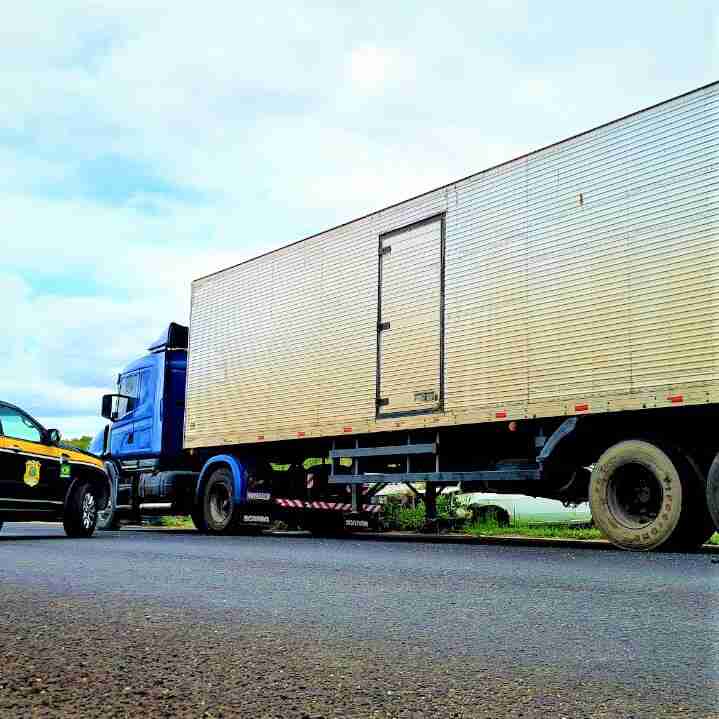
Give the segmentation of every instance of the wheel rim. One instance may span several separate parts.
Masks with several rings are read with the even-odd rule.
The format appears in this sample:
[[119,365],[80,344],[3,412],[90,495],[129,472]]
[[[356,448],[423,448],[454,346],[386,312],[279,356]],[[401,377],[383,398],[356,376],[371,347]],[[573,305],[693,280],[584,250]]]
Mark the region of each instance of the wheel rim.
[[232,509],[231,495],[227,486],[218,482],[211,489],[209,495],[209,514],[214,525],[224,525],[229,521]]
[[97,513],[95,499],[93,493],[87,492],[83,498],[82,509],[82,524],[85,529],[89,529],[94,526],[97,518]]
[[625,527],[631,529],[641,529],[652,524],[660,514],[664,497],[664,489],[655,474],[643,465],[635,463],[629,463],[617,469],[609,481],[607,487],[607,500],[609,509],[616,521]]

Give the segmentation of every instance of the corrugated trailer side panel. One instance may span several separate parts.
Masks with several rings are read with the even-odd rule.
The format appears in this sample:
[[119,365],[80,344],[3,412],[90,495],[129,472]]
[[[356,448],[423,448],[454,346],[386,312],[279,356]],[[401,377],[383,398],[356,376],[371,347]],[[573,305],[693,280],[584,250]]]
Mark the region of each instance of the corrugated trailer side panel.
[[[669,405],[680,396],[683,404],[719,401],[719,369],[717,357],[719,217],[719,86],[715,84],[205,278],[193,282],[185,444],[194,447],[485,421],[506,417],[545,416]],[[442,213],[444,217],[444,397],[440,412],[381,418],[376,413],[379,236]],[[416,374],[418,365],[436,362],[435,342],[409,341],[404,355],[394,346],[382,360],[397,362],[386,375],[401,384],[401,366]],[[387,262],[410,262],[398,240]],[[422,336],[435,337],[435,327],[425,327]],[[417,268],[406,276],[427,277]]]

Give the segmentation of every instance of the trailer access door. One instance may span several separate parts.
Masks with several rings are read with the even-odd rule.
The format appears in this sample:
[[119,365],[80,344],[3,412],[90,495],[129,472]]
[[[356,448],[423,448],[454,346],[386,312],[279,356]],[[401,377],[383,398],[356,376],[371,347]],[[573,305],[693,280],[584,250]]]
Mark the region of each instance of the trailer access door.
[[443,375],[444,313],[444,255],[445,215],[437,215],[379,235],[379,274],[377,344],[377,373],[376,404],[378,418],[431,412],[442,410],[444,389]]

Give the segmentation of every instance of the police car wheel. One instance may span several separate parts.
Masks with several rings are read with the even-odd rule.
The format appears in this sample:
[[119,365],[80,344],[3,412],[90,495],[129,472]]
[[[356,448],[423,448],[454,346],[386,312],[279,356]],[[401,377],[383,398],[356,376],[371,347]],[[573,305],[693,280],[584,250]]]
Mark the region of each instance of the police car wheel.
[[96,491],[89,482],[81,482],[76,487],[69,498],[65,510],[63,524],[66,533],[68,537],[84,538],[92,536],[96,527],[98,516],[98,503]]

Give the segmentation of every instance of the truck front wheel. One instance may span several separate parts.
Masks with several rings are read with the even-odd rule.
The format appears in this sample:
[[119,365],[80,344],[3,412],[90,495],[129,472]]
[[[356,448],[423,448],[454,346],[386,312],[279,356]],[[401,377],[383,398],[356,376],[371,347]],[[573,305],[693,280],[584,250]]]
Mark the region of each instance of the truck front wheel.
[[606,450],[595,464],[591,474],[589,497],[593,520],[598,527],[615,546],[626,549],[644,551],[655,549],[682,550],[686,551],[697,548],[708,537],[705,516],[707,512],[702,491],[703,481],[696,466],[685,456],[678,452],[669,452],[648,441],[639,439],[619,442]]
[[[237,504],[234,497],[232,475],[228,468],[222,467],[214,471],[210,476],[205,485],[200,506],[198,519],[201,525],[198,529],[211,534],[225,534],[233,531],[237,522]],[[197,521],[193,512],[193,520],[197,527]]]

